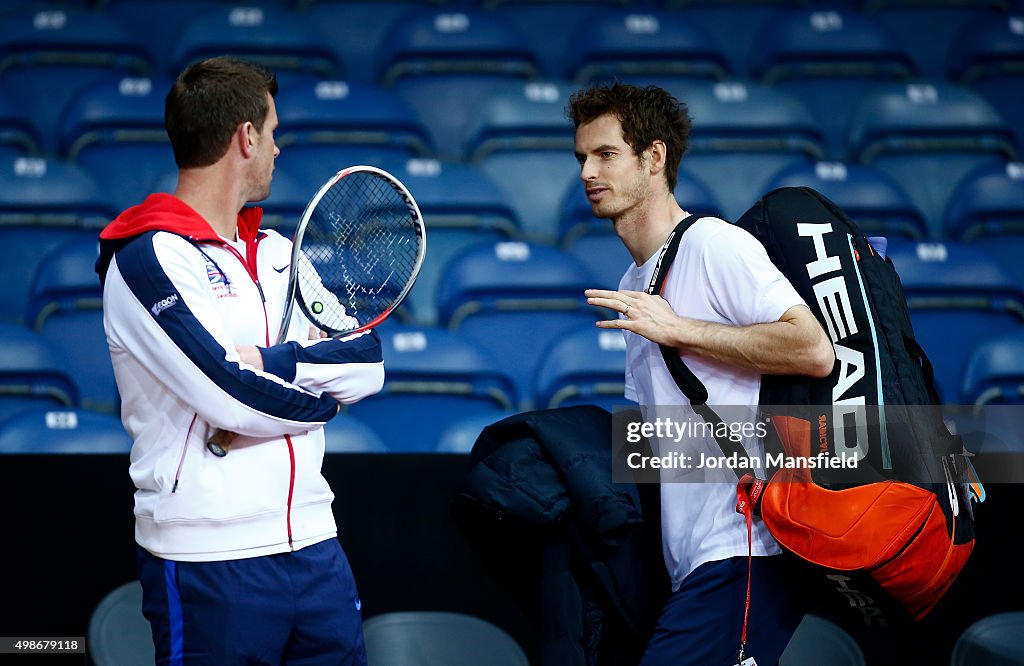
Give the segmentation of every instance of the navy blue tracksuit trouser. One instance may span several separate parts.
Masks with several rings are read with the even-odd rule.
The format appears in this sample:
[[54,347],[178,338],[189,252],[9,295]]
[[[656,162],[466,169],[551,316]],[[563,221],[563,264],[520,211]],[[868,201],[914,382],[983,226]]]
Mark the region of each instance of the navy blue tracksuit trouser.
[[[641,666],[732,666],[737,663],[738,649],[742,630],[748,571],[747,557],[736,557],[702,564],[684,579],[681,586],[666,602],[641,662]],[[805,600],[800,592],[791,567],[785,556],[753,557],[750,616],[748,627],[746,654],[755,658],[757,666],[775,666],[804,615]]]
[[367,662],[362,629],[361,606],[351,569],[338,540],[333,538],[297,551],[245,559],[209,562],[179,562],[161,559],[139,547],[138,568],[143,590],[143,614],[151,622],[158,666],[231,666],[238,665],[365,666]]

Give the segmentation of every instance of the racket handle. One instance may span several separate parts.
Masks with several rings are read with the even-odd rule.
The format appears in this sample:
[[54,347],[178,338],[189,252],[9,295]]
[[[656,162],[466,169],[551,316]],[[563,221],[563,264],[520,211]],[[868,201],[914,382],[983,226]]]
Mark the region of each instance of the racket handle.
[[214,433],[208,440],[206,444],[209,451],[218,457],[225,457],[230,450],[235,434],[226,430],[217,429]]

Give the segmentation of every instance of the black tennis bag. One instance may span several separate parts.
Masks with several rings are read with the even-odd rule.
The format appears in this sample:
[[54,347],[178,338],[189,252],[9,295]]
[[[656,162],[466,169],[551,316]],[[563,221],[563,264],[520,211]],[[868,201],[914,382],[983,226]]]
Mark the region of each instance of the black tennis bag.
[[[745,474],[738,485],[738,512],[757,513],[782,547],[808,564],[816,585],[840,607],[870,626],[886,627],[909,618],[922,619],[943,596],[968,559],[974,544],[969,465],[961,441],[945,427],[934,388],[932,366],[914,336],[904,293],[895,268],[838,206],[811,188],[781,188],[768,193],[736,222],[762,242],[771,260],[786,275],[828,333],[838,357],[830,376],[820,379],[798,376],[763,376],[760,399],[762,415],[772,422],[765,450],[782,450],[789,459],[852,455],[856,468],[799,466],[771,469],[766,482]],[[663,352],[677,382],[693,404],[706,403],[707,391],[674,354]],[[707,406],[694,408],[707,419],[716,417]]]

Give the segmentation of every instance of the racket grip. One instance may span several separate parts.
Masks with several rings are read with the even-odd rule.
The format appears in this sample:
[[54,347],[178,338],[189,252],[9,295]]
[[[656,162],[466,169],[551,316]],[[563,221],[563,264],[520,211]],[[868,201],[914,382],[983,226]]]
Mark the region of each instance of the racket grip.
[[235,434],[226,430],[217,429],[211,437],[207,441],[206,446],[211,453],[218,457],[225,457],[230,450]]

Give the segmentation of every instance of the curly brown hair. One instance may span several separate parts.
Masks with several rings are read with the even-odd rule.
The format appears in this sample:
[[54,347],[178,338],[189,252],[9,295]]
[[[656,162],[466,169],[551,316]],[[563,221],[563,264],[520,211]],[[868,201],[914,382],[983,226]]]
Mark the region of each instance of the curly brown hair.
[[191,65],[180,74],[165,99],[165,124],[178,168],[197,168],[213,164],[225,154],[234,131],[244,122],[252,122],[257,131],[261,132],[269,109],[267,93],[276,97],[278,86],[275,74],[261,67],[232,57],[225,56],[208,59]]
[[674,192],[679,164],[688,147],[692,123],[686,106],[665,90],[656,86],[641,87],[617,82],[613,84],[579,90],[570,97],[565,113],[577,128],[609,113],[614,114],[620,121],[624,139],[638,156],[656,140],[664,141],[666,148],[666,162],[665,175],[669,191]]

